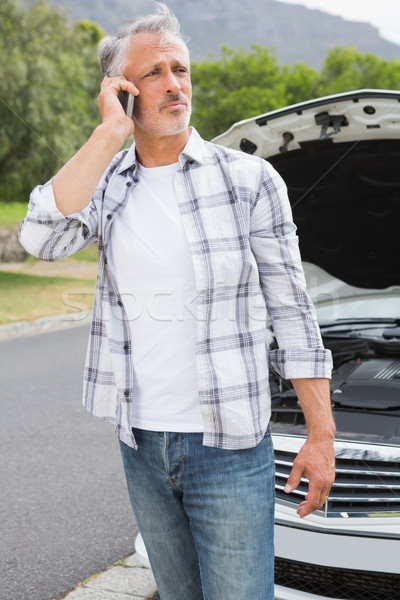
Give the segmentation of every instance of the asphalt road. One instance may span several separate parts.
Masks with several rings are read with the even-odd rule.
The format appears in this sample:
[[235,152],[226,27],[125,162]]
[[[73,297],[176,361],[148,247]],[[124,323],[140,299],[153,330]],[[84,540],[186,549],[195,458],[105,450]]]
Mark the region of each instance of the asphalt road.
[[137,531],[131,511],[116,439],[113,426],[87,414],[81,404],[83,367],[88,331],[88,326],[0,342],[0,600],[51,600],[60,596],[86,578],[132,552]]

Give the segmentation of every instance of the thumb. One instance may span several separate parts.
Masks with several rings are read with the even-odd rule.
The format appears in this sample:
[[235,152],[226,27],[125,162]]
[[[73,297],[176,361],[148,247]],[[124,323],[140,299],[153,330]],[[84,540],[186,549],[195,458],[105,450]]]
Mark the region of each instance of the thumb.
[[283,491],[286,493],[290,493],[297,488],[300,483],[303,470],[300,464],[295,461],[292,468],[285,486]]

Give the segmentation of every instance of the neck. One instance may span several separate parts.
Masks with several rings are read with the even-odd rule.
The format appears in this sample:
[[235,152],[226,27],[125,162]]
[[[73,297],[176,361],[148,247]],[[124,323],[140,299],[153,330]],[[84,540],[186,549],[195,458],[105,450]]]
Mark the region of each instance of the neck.
[[140,131],[135,131],[135,143],[137,159],[143,166],[148,168],[168,165],[177,162],[180,154],[188,141],[190,133],[188,128],[180,133],[175,135],[158,138],[152,138],[147,135],[142,135]]

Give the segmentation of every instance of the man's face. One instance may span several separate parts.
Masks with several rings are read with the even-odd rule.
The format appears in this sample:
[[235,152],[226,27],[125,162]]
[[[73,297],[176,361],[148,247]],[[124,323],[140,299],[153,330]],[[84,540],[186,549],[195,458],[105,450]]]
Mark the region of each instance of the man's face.
[[139,89],[139,94],[135,99],[134,117],[135,129],[149,136],[157,138],[173,135],[183,132],[188,127],[191,111],[191,94],[190,65],[187,50],[182,42],[174,37],[168,37],[163,42],[159,34],[153,33],[142,33],[132,39],[128,61],[123,75]]

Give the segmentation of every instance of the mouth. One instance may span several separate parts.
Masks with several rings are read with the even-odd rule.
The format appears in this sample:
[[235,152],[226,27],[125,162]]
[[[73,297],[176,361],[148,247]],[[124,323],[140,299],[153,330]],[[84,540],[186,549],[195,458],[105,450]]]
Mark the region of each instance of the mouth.
[[176,100],[171,100],[161,105],[161,110],[174,111],[185,109],[187,106],[187,102],[183,99],[178,99]]
[[181,110],[187,107],[186,106],[186,105],[187,104],[179,102],[181,103],[173,103],[166,105],[162,107],[165,110],[170,111],[174,111]]

